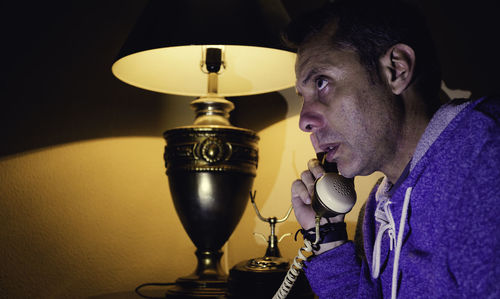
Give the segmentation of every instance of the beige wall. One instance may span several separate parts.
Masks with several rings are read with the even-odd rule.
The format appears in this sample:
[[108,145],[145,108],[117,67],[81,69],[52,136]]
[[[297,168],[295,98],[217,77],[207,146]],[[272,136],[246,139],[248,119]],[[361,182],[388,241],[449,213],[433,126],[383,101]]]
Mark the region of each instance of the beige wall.
[[[125,137],[94,139],[58,145],[0,158],[0,212],[2,227],[0,238],[2,260],[1,283],[8,298],[22,297],[45,298],[81,298],[122,291],[131,291],[140,283],[156,281],[169,282],[181,275],[189,274],[195,267],[194,247],[182,228],[174,209],[164,171],[163,152],[164,140],[159,137]],[[259,131],[260,162],[254,187],[257,192],[257,203],[264,217],[276,216],[283,217],[290,204],[290,185],[304,168],[308,159],[314,155],[307,135],[299,131],[297,111],[300,103],[292,88],[281,92],[287,104],[288,117]],[[239,261],[264,255],[266,243],[261,239],[253,237],[253,232],[269,234],[269,226],[257,219],[250,203],[243,218],[224,249],[223,267],[227,270]],[[377,175],[367,178],[358,178],[356,184],[360,199],[364,200]],[[292,259],[301,244],[287,237],[280,245],[283,255]],[[299,227],[292,214],[289,221],[277,227],[278,235],[295,232]],[[358,211],[354,211],[346,217],[352,229]],[[189,122],[193,115],[185,112],[185,120],[173,119],[173,122]],[[176,110],[175,106],[187,106],[187,101],[177,101],[172,110]]]

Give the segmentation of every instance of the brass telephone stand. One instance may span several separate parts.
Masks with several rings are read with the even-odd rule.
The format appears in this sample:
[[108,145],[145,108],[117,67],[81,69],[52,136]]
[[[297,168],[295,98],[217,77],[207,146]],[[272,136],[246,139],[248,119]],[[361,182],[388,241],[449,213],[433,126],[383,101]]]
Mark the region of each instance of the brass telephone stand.
[[[267,239],[262,234],[254,233],[267,241],[268,245],[264,256],[255,258],[238,263],[231,269],[229,273],[227,298],[236,299],[272,298],[284,279],[290,266],[289,260],[282,257],[278,245],[281,240],[287,236],[292,235],[289,233],[284,235],[278,240],[275,231],[276,224],[281,223],[287,220],[292,210],[291,205],[286,214],[283,218],[272,217],[266,218],[261,215],[255,202],[255,197],[256,191],[250,193],[250,198],[255,211],[260,220],[269,223],[270,227],[270,234]],[[311,289],[303,273],[302,272],[287,298],[302,299],[307,299],[314,298],[314,294]]]

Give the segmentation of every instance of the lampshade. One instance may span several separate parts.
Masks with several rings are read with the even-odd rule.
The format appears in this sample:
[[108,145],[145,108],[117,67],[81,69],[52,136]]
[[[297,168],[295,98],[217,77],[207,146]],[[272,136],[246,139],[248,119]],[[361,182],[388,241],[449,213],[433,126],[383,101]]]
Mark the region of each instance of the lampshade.
[[286,50],[280,42],[279,32],[287,21],[287,17],[278,0],[153,0],[148,5],[129,36],[112,68],[114,75],[130,85],[158,92],[200,97],[190,104],[195,110],[196,118],[193,125],[167,130],[164,134],[167,144],[165,148],[165,160],[173,202],[184,228],[197,248],[196,253],[198,264],[195,271],[190,275],[178,278],[175,285],[168,289],[166,298],[198,298],[215,299],[227,293],[227,277],[220,264],[221,248],[228,239],[243,215],[256,172],[258,161],[257,134],[250,130],[230,126],[229,113],[235,105],[223,97],[257,94],[279,90],[292,86],[295,81],[294,72],[295,54]]
[[293,86],[295,81],[294,70],[295,54],[287,50],[282,44],[279,38],[279,32],[288,21],[285,11],[273,1],[225,0],[192,0],[174,1],[156,0],[149,3],[121,51],[112,68],[114,75],[123,81],[134,86],[158,92],[192,96],[202,96],[207,94],[207,74],[203,70],[203,57],[207,47],[214,47],[222,49],[223,66],[218,75],[218,96],[251,95],[279,90]]

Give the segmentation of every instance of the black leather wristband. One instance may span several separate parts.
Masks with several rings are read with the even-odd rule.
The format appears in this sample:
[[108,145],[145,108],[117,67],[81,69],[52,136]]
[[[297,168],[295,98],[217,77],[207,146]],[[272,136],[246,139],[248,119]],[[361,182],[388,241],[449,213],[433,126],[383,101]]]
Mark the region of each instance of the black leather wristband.
[[[320,226],[320,236],[318,244],[322,244],[337,241],[343,240],[347,240],[346,222],[339,222],[337,223],[328,223]],[[296,233],[301,232],[303,237],[311,242],[315,242],[316,236],[315,227],[307,230],[301,229]]]

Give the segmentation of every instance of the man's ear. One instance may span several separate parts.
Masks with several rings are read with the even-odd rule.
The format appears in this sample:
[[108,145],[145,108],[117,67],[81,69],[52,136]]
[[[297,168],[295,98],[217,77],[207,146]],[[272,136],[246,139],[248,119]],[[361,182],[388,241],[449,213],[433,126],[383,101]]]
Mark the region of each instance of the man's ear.
[[415,65],[415,53],[412,48],[405,44],[400,43],[392,46],[380,59],[381,67],[381,71],[385,78],[393,93],[397,95],[401,94],[409,85],[413,77],[413,73]]

